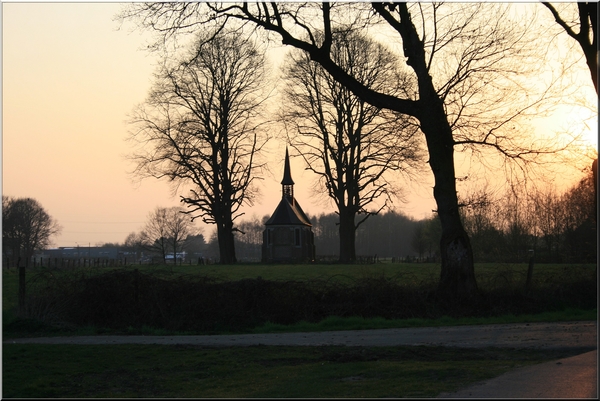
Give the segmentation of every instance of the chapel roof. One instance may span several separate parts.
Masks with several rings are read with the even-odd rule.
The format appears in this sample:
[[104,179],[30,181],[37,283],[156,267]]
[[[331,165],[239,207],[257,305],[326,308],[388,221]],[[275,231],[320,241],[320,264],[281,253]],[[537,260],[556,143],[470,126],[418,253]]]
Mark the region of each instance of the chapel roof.
[[308,218],[298,203],[294,198],[290,199],[286,197],[283,197],[269,220],[264,225],[299,225],[312,226]]

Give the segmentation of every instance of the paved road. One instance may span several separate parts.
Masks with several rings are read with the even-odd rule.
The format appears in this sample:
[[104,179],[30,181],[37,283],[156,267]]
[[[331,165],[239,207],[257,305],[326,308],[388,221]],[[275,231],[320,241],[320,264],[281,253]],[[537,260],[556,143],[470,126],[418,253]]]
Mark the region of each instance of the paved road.
[[508,398],[565,398],[569,399],[576,398],[584,398],[597,399],[597,349],[577,356],[517,369],[493,379],[476,384],[454,393],[442,393],[439,398],[497,398],[501,399]]
[[589,352],[573,357],[515,370],[494,379],[479,383],[453,394],[441,394],[440,397],[451,398],[597,398],[597,351],[588,351],[597,348],[597,321],[588,322],[541,323],[397,329],[342,331],[311,333],[295,333],[194,336],[97,336],[26,338],[5,340],[4,343],[73,344],[189,344],[211,346],[288,345],[299,346],[337,345],[358,346],[389,346],[412,345],[445,346],[473,348],[486,347],[534,348],[539,349],[574,348]]

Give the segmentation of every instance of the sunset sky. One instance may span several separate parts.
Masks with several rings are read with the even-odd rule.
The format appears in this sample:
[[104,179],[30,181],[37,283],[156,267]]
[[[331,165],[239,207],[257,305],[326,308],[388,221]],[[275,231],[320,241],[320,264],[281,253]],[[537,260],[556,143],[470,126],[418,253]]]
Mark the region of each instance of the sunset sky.
[[[133,167],[126,157],[131,151],[131,144],[126,141],[128,131],[127,116],[135,106],[143,101],[150,88],[157,57],[143,50],[147,39],[140,31],[131,32],[131,27],[121,29],[113,19],[122,6],[118,3],[2,3],[3,40],[2,157],[2,194],[11,196],[36,198],[64,229],[54,240],[54,246],[84,246],[123,241],[127,234],[142,229],[149,212],[158,206],[179,206],[178,196],[172,196],[168,183],[148,178],[136,186],[128,173]],[[275,142],[272,146],[273,153],[269,160],[272,174],[264,177],[262,199],[252,208],[246,208],[247,216],[271,214],[280,199],[280,185],[285,143]],[[435,206],[431,193],[431,175],[428,171],[419,181],[406,185],[408,204],[397,203],[397,210],[416,218],[428,217]],[[311,200],[309,189],[311,176],[304,170],[299,160],[293,160],[292,167],[296,197],[306,212],[312,214],[333,211],[331,207]],[[581,97],[594,100],[595,93],[583,59],[573,73],[580,74],[584,86]],[[556,129],[568,116],[556,115],[536,124],[540,131]],[[597,119],[583,130],[590,144],[597,147]],[[571,182],[578,178],[576,172],[568,172]],[[205,236],[213,227],[204,227]]]

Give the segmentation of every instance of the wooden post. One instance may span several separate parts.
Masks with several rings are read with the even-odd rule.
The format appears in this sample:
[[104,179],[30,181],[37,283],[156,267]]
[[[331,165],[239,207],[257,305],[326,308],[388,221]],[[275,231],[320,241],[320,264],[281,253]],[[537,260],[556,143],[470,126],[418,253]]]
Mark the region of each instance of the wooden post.
[[22,317],[25,312],[25,293],[26,289],[25,282],[25,266],[21,266],[21,258],[19,257],[17,262],[17,266],[19,273],[19,283],[18,302],[18,306],[19,313]]
[[531,287],[532,274],[534,265],[534,252],[533,250],[529,250],[530,256],[528,267],[526,282],[526,290],[525,288],[527,295],[530,291]]
[[139,273],[138,269],[135,269],[134,272],[134,300],[137,306],[138,301],[139,287]]

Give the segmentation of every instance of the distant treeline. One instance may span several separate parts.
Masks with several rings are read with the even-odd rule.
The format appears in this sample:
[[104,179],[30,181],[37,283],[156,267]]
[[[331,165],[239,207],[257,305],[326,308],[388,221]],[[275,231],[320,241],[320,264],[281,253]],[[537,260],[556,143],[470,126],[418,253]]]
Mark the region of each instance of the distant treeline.
[[[460,210],[464,224],[470,238],[476,262],[500,262],[519,263],[528,262],[533,253],[536,262],[551,263],[593,263],[597,261],[596,200],[591,173],[562,194],[552,190],[511,190],[497,197],[484,189],[461,200],[462,206]],[[383,260],[395,262],[439,262],[439,240],[441,236],[441,225],[434,212],[430,218],[417,220],[398,212],[388,211],[369,218],[358,227],[356,246],[358,263],[372,263]],[[308,215],[315,235],[316,262],[324,263],[339,261],[339,219],[335,213],[315,215]],[[235,248],[238,262],[257,262],[261,260],[262,237],[269,215],[239,221],[235,238]],[[182,244],[182,251],[186,256],[177,263],[196,264],[215,263],[219,261],[219,251],[216,233],[212,233],[207,243],[203,234],[189,235]],[[112,247],[127,255],[127,264],[160,263],[158,255],[138,241],[132,241],[130,237],[122,244],[105,244],[103,248]],[[115,258],[121,260],[117,263],[124,264],[125,258]]]
[[[597,243],[595,194],[591,172],[563,194],[552,190],[513,189],[499,196],[495,196],[483,190],[463,199],[461,211],[465,227],[469,234],[476,262],[527,262],[533,253],[536,262],[559,263],[592,263],[596,261]],[[400,261],[439,261],[439,239],[441,235],[441,226],[435,213],[429,219],[416,220],[401,213],[389,211],[369,218],[357,230],[357,259],[361,261],[381,259]],[[338,218],[335,213],[315,215],[309,215],[313,228],[317,258],[321,262],[336,261],[339,254]],[[262,233],[269,215],[239,222],[238,227],[242,233],[236,233],[235,249],[239,261],[258,261],[261,257]],[[207,242],[205,253],[207,257],[218,258],[218,248],[215,234]]]
[[[373,261],[377,258],[394,258],[400,260],[413,260],[420,255],[412,248],[411,241],[417,226],[422,222],[416,221],[405,215],[393,212],[370,217],[357,231],[357,261]],[[339,252],[339,235],[338,216],[333,213],[328,214],[308,215],[315,235],[316,261],[325,262],[334,262],[338,260]],[[241,221],[238,225],[239,230],[244,233],[236,233],[235,240],[236,255],[239,261],[259,261],[261,257],[262,235],[265,228],[264,224],[270,216],[266,215],[260,219],[256,217],[252,220]],[[218,257],[218,246],[215,235],[212,235],[207,245],[206,256],[213,258]]]

